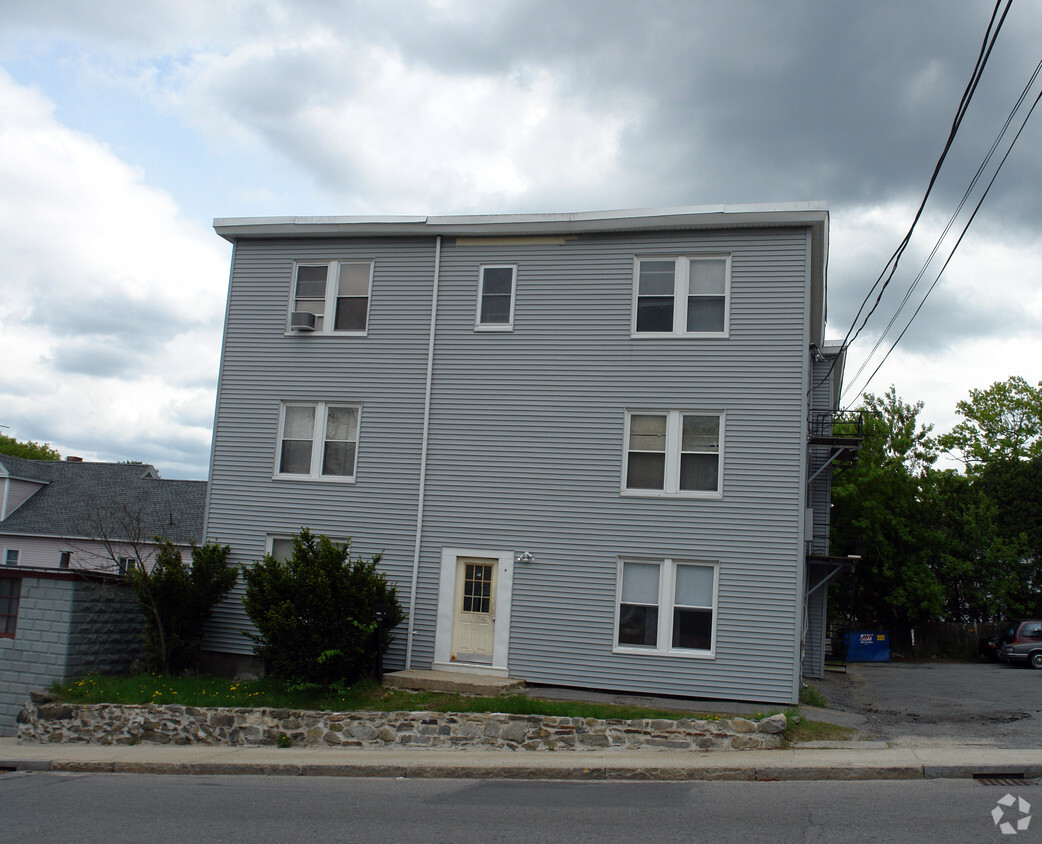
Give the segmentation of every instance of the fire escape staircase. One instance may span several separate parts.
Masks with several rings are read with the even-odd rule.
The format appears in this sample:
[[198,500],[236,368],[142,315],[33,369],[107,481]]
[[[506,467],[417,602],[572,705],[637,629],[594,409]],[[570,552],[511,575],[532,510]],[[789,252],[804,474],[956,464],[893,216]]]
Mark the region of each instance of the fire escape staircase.
[[[864,414],[860,411],[848,412],[812,413],[808,438],[809,465],[812,470],[807,482],[809,491],[815,480],[827,472],[833,473],[849,469],[856,465],[859,453],[864,437]],[[855,537],[849,537],[847,541],[837,541],[830,523],[830,534],[826,540],[827,550],[823,553],[814,550],[812,541],[808,543],[807,564],[815,564],[815,570],[820,576],[813,582],[808,582],[807,595],[825,586],[838,575],[853,568],[860,558],[860,544]]]

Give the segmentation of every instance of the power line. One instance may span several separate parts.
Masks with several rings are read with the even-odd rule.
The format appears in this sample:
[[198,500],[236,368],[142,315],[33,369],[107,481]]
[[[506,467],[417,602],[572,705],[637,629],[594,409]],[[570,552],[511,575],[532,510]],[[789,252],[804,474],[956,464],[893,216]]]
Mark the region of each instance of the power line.
[[[852,344],[876,309],[894,274],[924,209],[945,160],[975,92],[984,69],[990,57],[995,42],[1012,4],[1012,0],[1007,0],[1005,8],[996,23],[1002,0],[996,0],[971,77],[964,90],[945,144],[937,161],[920,205],[906,234],[865,296],[841,345],[841,352]],[[855,332],[858,320],[879,284],[883,284],[871,309]],[[833,359],[826,373],[813,389],[822,385],[831,375],[840,356],[838,353]]]
[[901,333],[890,347],[883,359],[875,369],[858,393],[863,392],[878,372],[905,334],[943,274],[948,265],[989,192],[1002,167],[1027,124],[1035,108],[1042,99],[1042,91],[1039,92],[1021,126],[995,171],[987,186],[947,259],[925,295],[905,326]]
[[1042,71],[1042,61],[1040,61],[1013,106],[990,148],[963,194],[958,205],[934,244],[933,248],[884,329],[867,355],[858,370],[850,380],[850,384],[856,382],[868,365],[892,328],[926,273],[928,266],[936,256],[940,248],[992,158],[1002,140]]

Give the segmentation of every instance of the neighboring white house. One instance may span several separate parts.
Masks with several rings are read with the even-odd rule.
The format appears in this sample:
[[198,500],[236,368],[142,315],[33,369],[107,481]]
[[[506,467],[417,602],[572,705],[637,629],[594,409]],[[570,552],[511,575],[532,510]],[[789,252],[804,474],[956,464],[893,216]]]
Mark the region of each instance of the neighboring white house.
[[155,552],[154,536],[163,536],[185,550],[201,538],[206,482],[159,479],[154,467],[138,464],[27,460],[0,454],[0,735],[14,734],[16,717],[31,690],[92,671],[126,672],[140,648],[141,613],[121,575],[129,565],[150,564]]
[[152,465],[132,463],[99,463],[78,461],[27,460],[0,454],[0,564],[6,567],[87,570],[117,574],[135,559],[147,564],[154,553],[154,537],[160,536],[187,550],[192,542],[201,540],[206,481],[162,480]]
[[[388,666],[508,674],[530,682],[695,697],[791,702],[797,699],[801,670],[820,672],[827,581],[846,561],[829,556],[830,416],[837,407],[843,360],[824,340],[828,212],[821,202],[789,205],[662,209],[571,214],[435,217],[220,219],[214,229],[234,245],[215,425],[205,538],[231,544],[233,562],[246,563],[274,550],[304,525],[369,555],[379,553],[408,613],[388,656]],[[240,587],[216,610],[207,645],[226,659],[249,658]]]

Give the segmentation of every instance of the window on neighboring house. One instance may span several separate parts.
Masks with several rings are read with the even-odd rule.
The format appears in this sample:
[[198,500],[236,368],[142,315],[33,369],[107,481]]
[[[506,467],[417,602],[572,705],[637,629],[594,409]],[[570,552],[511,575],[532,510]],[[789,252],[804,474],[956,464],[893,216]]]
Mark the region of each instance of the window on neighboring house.
[[61,551],[59,559],[59,568],[64,569],[69,569],[70,567],[72,553],[69,551]]
[[666,559],[661,561],[621,560],[619,570],[616,650],[695,655],[711,655],[714,651],[714,622],[717,567],[712,564]]
[[512,328],[516,271],[516,266],[504,265],[502,266],[482,266],[480,270],[479,292],[476,327],[480,329],[493,330],[508,330]]
[[726,256],[684,256],[673,258],[636,258],[633,336],[727,336],[729,320],[730,259]]
[[306,478],[336,480],[354,480],[359,428],[360,407],[356,405],[317,402],[313,403],[283,403],[282,408],[279,435],[279,447],[275,476],[283,478]]
[[622,489],[628,493],[651,495],[662,494],[688,496],[718,495],[721,491],[721,471],[723,414],[674,411],[631,411],[627,413],[626,450]]
[[117,561],[117,568],[120,575],[125,575],[136,567],[136,559],[133,557],[120,557]]
[[19,564],[20,552],[18,549],[7,549],[5,553],[4,560],[5,565],[10,566],[16,566]]
[[[331,261],[310,263],[300,262],[295,265],[293,294],[289,327],[293,330],[310,327],[318,333],[341,333],[364,334],[367,329],[368,313],[373,266],[372,262],[345,262]],[[313,327],[306,318],[300,319],[299,314],[313,314]]]
[[0,583],[0,637],[14,637],[19,605],[21,580],[17,578],[1,578]]

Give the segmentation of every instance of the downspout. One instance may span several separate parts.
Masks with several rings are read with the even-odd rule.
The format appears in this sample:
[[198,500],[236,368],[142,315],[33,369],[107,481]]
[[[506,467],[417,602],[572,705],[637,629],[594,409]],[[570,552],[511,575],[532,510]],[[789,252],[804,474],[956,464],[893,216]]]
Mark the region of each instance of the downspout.
[[433,369],[435,345],[436,323],[440,270],[441,235],[436,240],[429,339],[424,404],[424,411],[420,466],[413,567],[409,603],[405,666],[407,671],[412,668],[412,660],[415,610],[419,571],[424,510],[424,503],[431,402]]

